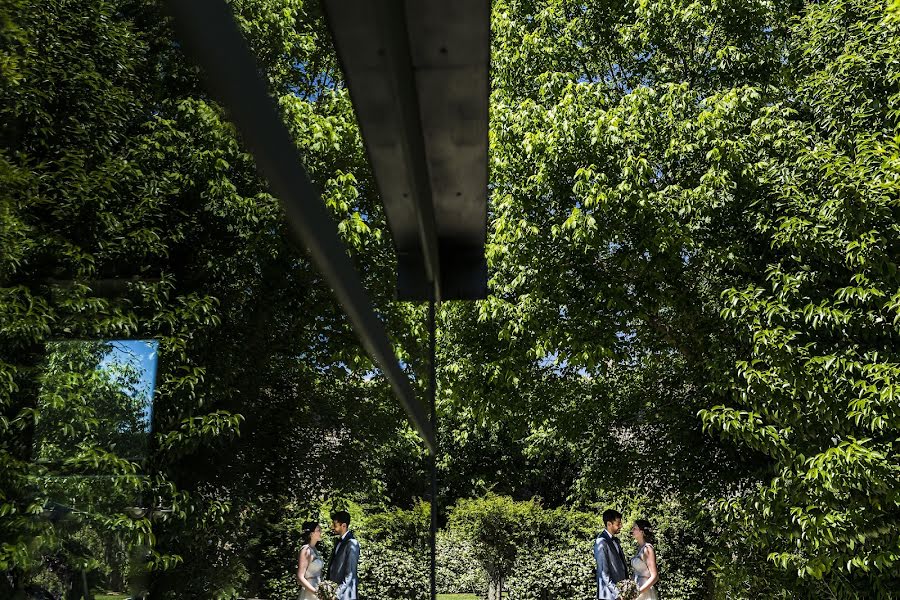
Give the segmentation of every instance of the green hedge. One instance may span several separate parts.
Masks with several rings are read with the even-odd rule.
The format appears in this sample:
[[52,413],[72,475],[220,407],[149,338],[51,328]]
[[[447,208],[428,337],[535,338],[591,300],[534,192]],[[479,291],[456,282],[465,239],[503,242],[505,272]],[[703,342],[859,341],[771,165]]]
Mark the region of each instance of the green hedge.
[[360,587],[360,597],[382,600],[427,600],[429,596],[429,567],[427,554],[406,548],[387,547],[377,542],[367,541],[362,545],[359,567]]
[[511,597],[515,600],[596,600],[595,565],[592,549],[592,542],[579,541],[577,547],[553,551],[539,549],[520,552],[513,570],[506,583]]
[[438,593],[483,593],[487,588],[487,579],[484,570],[478,562],[472,546],[471,542],[461,535],[450,531],[442,531],[438,533],[437,546],[437,560],[436,573]]
[[[592,544],[601,527],[601,507],[588,511],[563,507],[548,509],[535,500],[516,501],[508,497],[489,495],[482,498],[464,500],[449,508],[447,527],[438,533],[437,579],[438,593],[471,593],[485,595],[488,587],[487,568],[502,563],[506,571],[504,582],[514,600],[581,600],[595,597],[596,589]],[[360,593],[362,597],[395,600],[427,599],[429,586],[428,541],[429,505],[421,501],[410,510],[397,509],[370,513],[359,517],[356,530],[361,542]],[[667,600],[692,599],[705,595],[711,582],[705,578],[710,566],[703,548],[714,531],[697,527],[698,515],[674,501],[652,502],[636,493],[621,493],[624,501],[616,507],[624,514],[624,527],[620,537],[627,557],[634,553],[635,545],[629,533],[632,522],[638,518],[648,518],[654,525],[658,539],[656,545],[661,573],[660,592]]]

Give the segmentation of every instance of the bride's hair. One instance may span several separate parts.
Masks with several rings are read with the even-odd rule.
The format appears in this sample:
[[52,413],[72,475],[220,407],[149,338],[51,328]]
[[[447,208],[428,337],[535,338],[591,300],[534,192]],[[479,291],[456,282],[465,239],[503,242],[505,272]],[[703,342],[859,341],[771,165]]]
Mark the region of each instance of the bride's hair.
[[643,519],[639,519],[635,521],[635,525],[641,530],[644,536],[644,542],[652,544],[656,543],[655,533],[649,521]]
[[310,544],[312,534],[319,525],[318,521],[310,521],[302,523],[301,540],[301,545],[306,545]]

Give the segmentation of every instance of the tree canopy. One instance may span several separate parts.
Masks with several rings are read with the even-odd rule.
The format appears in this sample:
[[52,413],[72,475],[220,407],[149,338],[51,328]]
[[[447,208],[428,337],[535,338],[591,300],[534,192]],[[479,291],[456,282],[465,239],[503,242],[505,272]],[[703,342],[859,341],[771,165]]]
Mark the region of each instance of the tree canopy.
[[[488,261],[491,293],[484,302],[443,304],[438,315],[441,506],[459,506],[441,517],[480,536],[478,507],[592,510],[609,505],[646,511],[671,524],[671,555],[696,564],[709,585],[686,584],[678,597],[887,597],[900,583],[900,273],[900,6],[880,0],[831,0],[827,2],[495,0],[492,4]],[[277,587],[265,578],[281,564],[270,548],[286,547],[297,514],[317,514],[328,501],[380,509],[416,509],[428,492],[426,456],[322,279],[290,237],[278,206],[221,107],[210,99],[156,3],[145,0],[5,0],[0,7],[0,565],[2,594],[22,589],[52,552],[82,569],[106,532],[145,552],[153,597],[229,597]],[[318,188],[411,377],[421,385],[428,340],[422,306],[392,302],[396,257],[347,92],[318,3],[298,0],[231,0],[235,15]],[[114,502],[95,507],[84,528],[44,518],[55,467],[33,460],[37,440],[105,439],[92,402],[60,400],[65,419],[38,400],[50,392],[46,359],[59,340],[110,340],[119,338],[157,339],[160,357],[150,456],[143,464],[121,448],[102,455],[115,478]],[[72,466],[98,460],[98,446],[67,445]],[[132,497],[167,512],[129,515]],[[100,376],[90,379],[90,395],[112,399]]]

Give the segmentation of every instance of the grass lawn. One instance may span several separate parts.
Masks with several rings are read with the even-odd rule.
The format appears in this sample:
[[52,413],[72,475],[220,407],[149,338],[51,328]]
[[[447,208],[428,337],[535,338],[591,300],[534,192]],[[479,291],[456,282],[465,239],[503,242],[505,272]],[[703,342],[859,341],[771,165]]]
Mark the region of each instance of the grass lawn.
[[96,600],[120,600],[125,597],[123,594],[109,593],[95,593],[94,598]]

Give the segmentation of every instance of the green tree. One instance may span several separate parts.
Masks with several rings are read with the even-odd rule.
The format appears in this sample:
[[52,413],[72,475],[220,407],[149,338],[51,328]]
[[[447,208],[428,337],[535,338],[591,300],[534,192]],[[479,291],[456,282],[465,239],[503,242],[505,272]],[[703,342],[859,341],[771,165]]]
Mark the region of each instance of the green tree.
[[[573,452],[582,462],[569,493],[585,503],[635,483],[656,494],[672,492],[688,505],[724,504],[697,512],[695,527],[711,536],[708,567],[720,566],[719,591],[726,596],[884,595],[894,581],[892,567],[897,555],[897,429],[895,425],[896,342],[897,28],[882,2],[668,2],[592,3],[494,2],[491,116],[492,205],[488,250],[492,295],[472,312],[447,310],[444,388],[449,406],[474,412],[481,423],[504,422],[542,454]],[[756,576],[730,569],[733,555],[747,557]]]
[[898,582],[900,510],[900,423],[895,389],[900,381],[898,275],[900,172],[900,60],[900,27],[886,15],[884,4],[872,2],[838,2],[809,6],[791,25],[791,93],[776,101],[750,100],[738,118],[749,125],[734,137],[734,150],[712,160],[728,181],[753,187],[757,200],[748,210],[754,237],[771,245],[761,280],[743,282],[724,291],[722,317],[737,332],[740,344],[728,402],[701,413],[708,427],[769,456],[773,467],[759,486],[734,496],[723,507],[734,523],[780,567],[804,577],[824,578],[834,594],[852,595],[864,590],[873,596],[889,597]]
[[487,575],[488,585],[487,597],[491,600],[499,599],[504,582],[511,573],[520,549],[533,547],[537,541],[542,541],[542,533],[546,534],[549,525],[543,521],[540,505],[534,501],[515,502],[509,497],[490,495],[481,499],[463,500],[453,506],[448,525],[450,529],[459,532],[471,541],[475,556]]
[[[36,517],[41,505],[24,492],[38,473],[30,461],[41,369],[49,340],[137,337],[159,340],[160,370],[154,417],[155,438],[147,476],[136,484],[153,505],[169,511],[131,521],[122,505],[105,514],[136,530],[132,544],[149,546],[153,596],[233,596],[265,586],[247,571],[263,557],[264,548],[253,544],[262,522],[315,506],[331,492],[380,490],[380,454],[370,450],[409,431],[381,376],[368,377],[372,368],[327,287],[301,250],[292,245],[276,199],[271,197],[221,108],[208,98],[194,69],[178,51],[168,21],[156,2],[99,0],[89,2],[3,3],[3,62],[0,117],[4,125],[1,163],[0,349],[2,504],[0,567],[12,575],[13,587],[21,589],[57,527]],[[397,331],[398,350],[408,358],[421,350],[415,333],[421,310],[391,305],[393,255],[349,101],[319,8],[296,0],[234,1],[235,14],[341,234],[390,329]],[[90,416],[74,404],[72,419]]]

